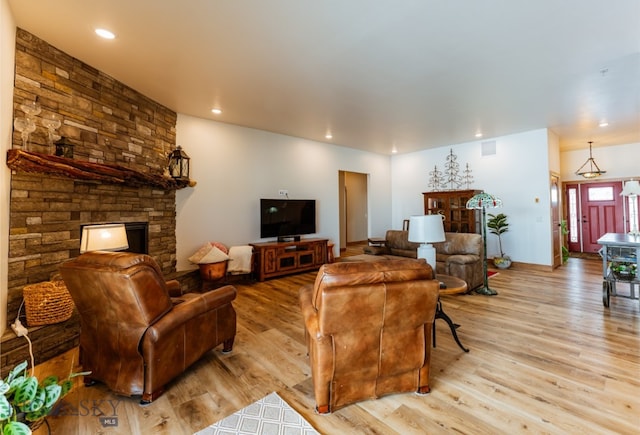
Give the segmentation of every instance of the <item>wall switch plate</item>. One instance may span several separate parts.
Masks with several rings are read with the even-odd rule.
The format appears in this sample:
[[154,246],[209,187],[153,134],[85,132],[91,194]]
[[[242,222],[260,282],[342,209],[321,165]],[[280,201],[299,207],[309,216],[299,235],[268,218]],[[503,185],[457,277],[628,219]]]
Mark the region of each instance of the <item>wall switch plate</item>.
[[278,193],[280,195],[278,196],[284,197],[288,197],[288,190],[280,189]]

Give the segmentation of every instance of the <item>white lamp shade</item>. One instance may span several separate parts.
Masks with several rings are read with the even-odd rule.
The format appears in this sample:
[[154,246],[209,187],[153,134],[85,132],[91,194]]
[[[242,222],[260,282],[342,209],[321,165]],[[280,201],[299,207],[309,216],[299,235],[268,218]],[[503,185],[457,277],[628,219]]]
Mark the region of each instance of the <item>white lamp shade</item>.
[[102,225],[88,225],[83,227],[82,232],[80,248],[80,253],[99,250],[104,251],[116,251],[128,249],[128,241],[124,224],[106,224]]
[[437,214],[430,215],[410,216],[408,239],[410,242],[421,243],[433,243],[446,241],[443,223],[444,216]]
[[640,195],[640,182],[636,180],[630,180],[626,182],[622,191],[620,194],[622,196],[627,196]]

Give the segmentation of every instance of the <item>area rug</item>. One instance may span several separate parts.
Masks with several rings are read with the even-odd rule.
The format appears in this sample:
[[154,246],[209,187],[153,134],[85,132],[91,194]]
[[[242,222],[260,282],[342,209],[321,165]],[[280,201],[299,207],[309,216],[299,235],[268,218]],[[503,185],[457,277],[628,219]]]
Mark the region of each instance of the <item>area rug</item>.
[[500,272],[492,271],[487,271],[487,278],[491,278],[498,275],[499,273]]
[[249,434],[272,435],[312,435],[319,434],[307,421],[284,401],[277,393],[274,392],[210,426],[196,433],[195,435],[241,435]]

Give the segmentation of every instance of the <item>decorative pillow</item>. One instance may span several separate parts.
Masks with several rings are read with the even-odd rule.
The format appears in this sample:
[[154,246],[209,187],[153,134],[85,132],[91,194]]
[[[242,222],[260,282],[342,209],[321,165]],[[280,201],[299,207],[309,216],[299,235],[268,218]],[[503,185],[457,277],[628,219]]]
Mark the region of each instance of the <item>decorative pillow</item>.
[[212,246],[210,251],[203,257],[198,261],[198,264],[204,264],[215,263],[228,260],[229,256],[217,247],[216,246]]
[[213,246],[209,243],[208,243],[203,246],[195,253],[190,257],[188,259],[191,263],[199,264],[201,259],[212,250]]
[[223,244],[219,242],[210,242],[211,245],[220,249],[223,253],[227,254],[229,253],[229,249]]

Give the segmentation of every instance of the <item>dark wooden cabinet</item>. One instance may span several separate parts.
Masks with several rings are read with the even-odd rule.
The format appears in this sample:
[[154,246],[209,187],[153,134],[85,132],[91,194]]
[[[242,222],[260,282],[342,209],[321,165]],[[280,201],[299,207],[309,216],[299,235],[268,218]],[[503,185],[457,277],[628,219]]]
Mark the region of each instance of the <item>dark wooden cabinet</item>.
[[316,269],[327,262],[327,253],[328,239],[301,239],[300,241],[282,242],[269,242],[255,243],[251,244],[254,250],[254,269],[258,274],[259,281],[278,276]]
[[455,191],[446,191],[424,192],[424,214],[440,214],[445,216],[444,225],[446,232],[475,233],[479,233],[481,228],[479,210],[466,209],[466,202],[477,193],[481,193],[483,190],[459,190]]

